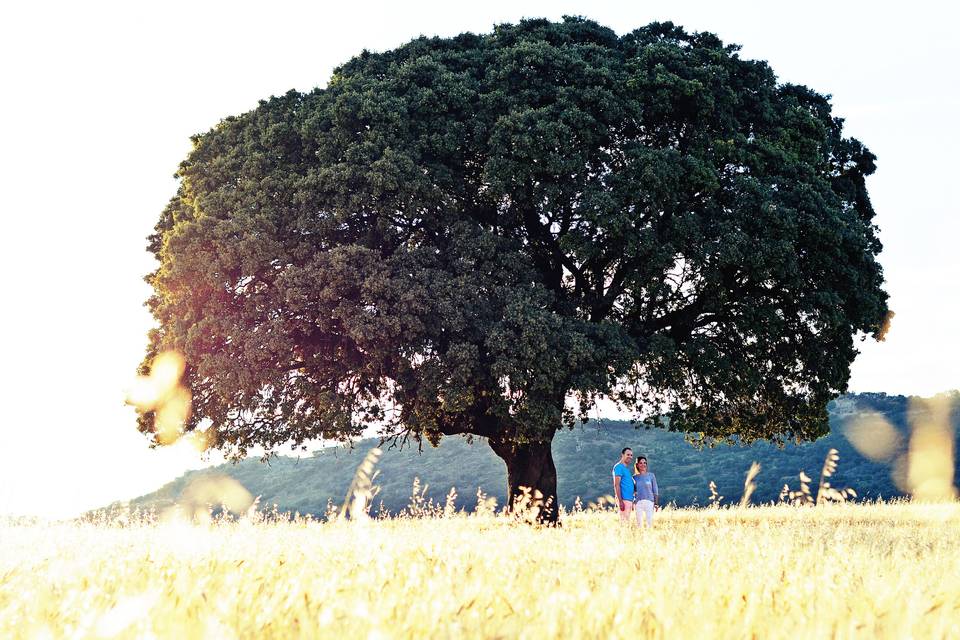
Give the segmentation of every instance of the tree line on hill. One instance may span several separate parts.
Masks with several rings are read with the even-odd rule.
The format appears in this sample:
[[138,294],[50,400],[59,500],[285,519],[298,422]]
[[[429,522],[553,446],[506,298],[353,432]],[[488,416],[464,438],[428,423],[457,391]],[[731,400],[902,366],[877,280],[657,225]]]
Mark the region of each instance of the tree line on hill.
[[[816,481],[829,449],[837,449],[841,459],[832,480],[833,487],[853,487],[861,501],[905,495],[893,480],[891,463],[874,461],[860,454],[844,434],[851,423],[866,411],[879,412],[902,436],[901,455],[909,434],[910,397],[872,393],[845,396],[830,404],[831,433],[815,442],[777,446],[761,441],[748,446],[726,445],[701,449],[688,445],[682,434],[656,429],[638,428],[626,421],[602,420],[559,432],[553,444],[562,505],[570,508],[579,497],[584,506],[612,492],[611,469],[625,445],[646,456],[659,481],[662,502],[681,506],[706,505],[711,495],[708,485],[712,480],[725,503],[739,501],[746,472],[754,460],[761,465],[752,502],[767,503],[776,501],[785,483],[797,489],[799,472],[803,471]],[[379,443],[375,438],[357,441],[351,449],[330,446],[305,457],[274,457],[265,464],[255,459],[187,473],[152,493],[131,501],[133,506],[163,508],[173,504],[188,484],[206,475],[225,474],[237,480],[266,507],[277,506],[278,510],[323,516],[329,505],[342,503],[356,469],[367,453]],[[424,498],[442,504],[452,487],[457,490],[457,508],[475,509],[478,491],[505,504],[504,463],[487,446],[461,438],[445,438],[437,447],[386,449],[377,467],[375,483],[379,488],[372,508],[397,513],[409,504],[415,477],[420,480]],[[955,402],[951,420],[956,438],[960,421],[960,402]],[[955,459],[955,477],[960,477],[960,467]]]

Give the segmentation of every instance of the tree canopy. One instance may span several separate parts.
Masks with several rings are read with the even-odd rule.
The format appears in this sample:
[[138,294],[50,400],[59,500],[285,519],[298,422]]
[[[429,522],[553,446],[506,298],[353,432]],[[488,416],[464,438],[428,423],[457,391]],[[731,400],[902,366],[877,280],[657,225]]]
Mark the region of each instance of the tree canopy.
[[[161,215],[149,247],[161,264],[148,278],[156,293],[148,303],[158,321],[143,366],[158,352],[172,348],[184,353],[194,404],[187,431],[207,423],[211,444],[239,456],[251,447],[355,437],[373,423],[386,435],[431,440],[459,432],[485,437],[507,464],[512,492],[524,484],[554,497],[556,484],[548,444],[561,424],[573,424],[602,396],[699,440],[812,439],[827,432],[826,402],[845,391],[858,335],[881,337],[888,310],[877,255],[881,249],[865,184],[876,159],[858,140],[843,137],[843,121],[832,114],[829,98],[803,86],[780,83],[766,62],[745,60],[712,33],[689,33],[670,23],[653,23],[622,36],[585,19],[568,18],[558,23],[535,19],[496,27],[490,34],[418,39],[389,52],[360,54],[336,70],[325,88],[273,97],[193,138],[194,148],[179,169],[180,188]],[[151,414],[142,414],[141,430],[152,433]]]

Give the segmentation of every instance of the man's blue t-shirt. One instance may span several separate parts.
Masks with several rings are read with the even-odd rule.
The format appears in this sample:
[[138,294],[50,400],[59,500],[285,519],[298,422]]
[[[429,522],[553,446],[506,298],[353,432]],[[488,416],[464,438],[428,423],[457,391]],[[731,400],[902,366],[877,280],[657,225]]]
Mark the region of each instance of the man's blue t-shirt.
[[629,468],[622,463],[618,463],[613,469],[613,477],[616,482],[619,476],[619,482],[621,498],[626,501],[632,501],[634,497],[634,483],[632,474]]

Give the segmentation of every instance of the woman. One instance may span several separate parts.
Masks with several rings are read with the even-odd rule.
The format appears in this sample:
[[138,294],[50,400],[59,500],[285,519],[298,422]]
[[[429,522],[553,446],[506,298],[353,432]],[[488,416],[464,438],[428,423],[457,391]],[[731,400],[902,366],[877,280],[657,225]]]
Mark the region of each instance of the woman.
[[652,472],[648,472],[648,463],[646,457],[641,455],[637,457],[635,464],[635,473],[634,478],[636,490],[634,499],[636,503],[635,509],[638,525],[644,526],[644,518],[647,526],[652,526],[654,513],[659,505],[659,495],[656,477]]

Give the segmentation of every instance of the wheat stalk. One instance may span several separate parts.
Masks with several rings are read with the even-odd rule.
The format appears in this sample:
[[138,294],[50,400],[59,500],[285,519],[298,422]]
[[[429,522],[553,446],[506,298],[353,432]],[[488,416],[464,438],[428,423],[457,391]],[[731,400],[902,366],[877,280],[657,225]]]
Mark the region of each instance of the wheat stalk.
[[724,496],[718,494],[717,489],[715,482],[711,480],[708,485],[708,487],[711,493],[709,500],[712,506],[718,507]]
[[742,508],[748,506],[750,502],[750,499],[756,487],[754,480],[759,473],[761,468],[760,464],[755,461],[753,461],[746,475],[744,486],[744,492],[739,505]]
[[820,478],[816,500],[817,505],[822,504],[827,498],[830,488],[830,484],[827,478],[831,477],[836,470],[839,455],[836,449],[830,448],[826,456],[823,465]]
[[359,466],[349,487],[343,504],[339,513],[340,519],[348,516],[352,519],[359,519],[367,516],[367,508],[375,493],[372,481],[375,479],[374,468],[383,452],[380,448],[374,447],[367,454]]

